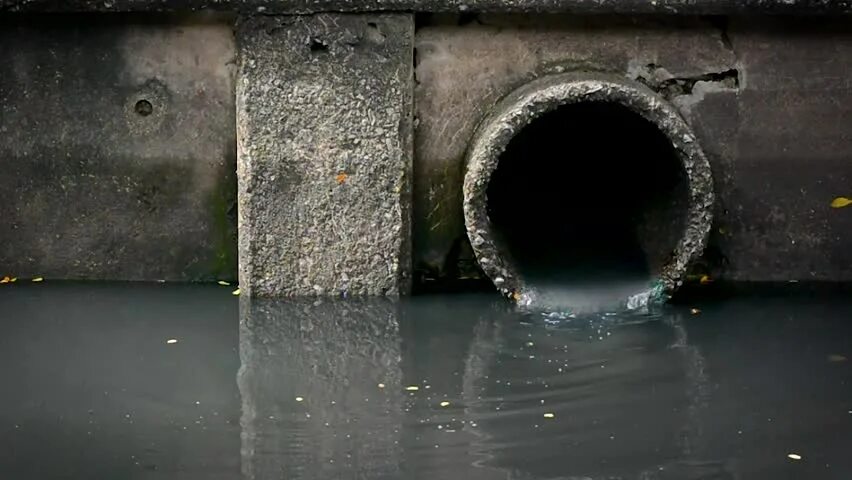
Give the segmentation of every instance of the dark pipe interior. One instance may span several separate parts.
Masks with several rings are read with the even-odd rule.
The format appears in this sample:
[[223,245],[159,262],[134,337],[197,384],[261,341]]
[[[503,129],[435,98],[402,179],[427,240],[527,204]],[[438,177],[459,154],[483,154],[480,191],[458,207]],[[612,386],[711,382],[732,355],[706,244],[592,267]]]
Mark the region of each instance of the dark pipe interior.
[[488,187],[488,210],[493,228],[507,248],[517,268],[528,278],[538,275],[551,279],[566,274],[584,278],[589,275],[646,278],[662,265],[674,249],[683,225],[687,196],[685,177],[682,166],[667,137],[643,117],[616,103],[581,103],[564,106],[535,120],[512,139],[502,156]]

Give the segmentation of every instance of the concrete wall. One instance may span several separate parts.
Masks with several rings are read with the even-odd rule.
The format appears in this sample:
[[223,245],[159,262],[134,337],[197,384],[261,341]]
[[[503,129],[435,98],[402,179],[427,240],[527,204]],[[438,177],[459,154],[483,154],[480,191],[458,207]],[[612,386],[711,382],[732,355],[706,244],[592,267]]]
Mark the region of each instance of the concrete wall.
[[[402,30],[390,30],[384,47],[356,47],[342,34],[360,31],[353,25],[327,27],[325,48],[334,60],[355,62],[350,70],[382,77],[381,62],[372,67],[367,58],[393,46],[400,68],[414,68],[414,78],[396,70],[383,85],[396,91],[376,91],[329,72],[293,53],[307,30],[293,26],[293,16],[272,31],[293,33],[277,44],[282,65],[265,71],[269,80],[315,88],[350,88],[342,98],[365,98],[364,104],[329,124],[313,122],[348,108],[346,101],[315,106],[322,114],[301,112],[312,105],[309,98],[299,106],[267,89],[253,100],[262,109],[280,100],[281,117],[267,115],[251,124],[252,107],[240,109],[246,134],[268,139],[287,134],[295,124],[330,139],[349,130],[379,143],[361,151],[343,141],[327,153],[273,141],[264,155],[281,158],[296,183],[266,213],[291,217],[268,239],[272,244],[307,235],[326,245],[308,260],[325,265],[315,281],[300,273],[298,260],[283,285],[299,282],[299,293],[349,291],[352,275],[375,256],[348,256],[346,252],[391,251],[399,269],[375,281],[378,267],[362,269],[363,292],[406,292],[408,268],[413,263],[416,278],[444,279],[478,275],[463,228],[460,200],[463,156],[475,127],[492,105],[515,88],[544,74],[577,70],[614,73],[650,85],[676,106],[696,133],[713,166],[717,194],[716,223],[700,270],[719,278],[751,281],[852,280],[852,209],[831,209],[832,198],[852,195],[852,84],[852,24],[845,18],[618,17],[550,15],[423,15],[410,43]],[[236,51],[233,18],[216,16],[8,16],[0,17],[0,170],[0,275],[133,280],[208,280],[236,275]],[[293,191],[320,193],[332,203],[349,202],[358,218],[394,212],[388,228],[413,229],[413,262],[409,262],[404,233],[371,244],[372,251],[332,234],[330,209],[310,218],[293,213]],[[404,120],[407,90],[414,92],[414,127],[401,123],[396,147],[345,124],[365,111],[388,106]],[[357,171],[377,167],[378,151],[395,152],[397,184],[359,184]],[[4,10],[37,9],[38,2],[4,3]],[[290,253],[263,260],[274,264],[295,259]],[[350,267],[327,265],[332,258],[349,258]],[[406,178],[413,183],[414,201],[406,200]],[[355,241],[363,241],[367,230],[353,229]],[[405,147],[405,135],[413,135],[414,147]],[[250,45],[244,60],[257,51]]]
[[716,223],[707,252],[698,270],[718,278],[741,281],[852,280],[852,252],[846,247],[852,239],[852,216],[849,211],[830,208],[832,198],[852,193],[851,89],[848,79],[852,25],[846,19],[734,19],[519,16],[482,15],[463,17],[436,17],[418,31],[415,101],[415,267],[421,277],[440,279],[447,276],[473,275],[460,204],[464,154],[475,127],[495,102],[518,86],[548,73],[574,70],[613,72],[653,87],[677,107],[696,132],[714,170],[717,195]]
[[0,19],[0,105],[0,274],[24,277],[139,280],[207,280],[236,277],[236,204],[234,90],[235,50],[231,26],[216,19],[122,18],[90,17],[15,17]]

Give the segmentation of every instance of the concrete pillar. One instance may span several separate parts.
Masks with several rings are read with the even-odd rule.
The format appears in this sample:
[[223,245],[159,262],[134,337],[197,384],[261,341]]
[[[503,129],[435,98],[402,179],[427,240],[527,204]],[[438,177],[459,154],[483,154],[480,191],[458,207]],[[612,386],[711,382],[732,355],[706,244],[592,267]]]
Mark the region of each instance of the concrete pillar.
[[243,292],[255,296],[334,295],[396,295],[407,292],[410,282],[410,203],[413,58],[413,16],[409,14],[322,14],[306,16],[259,16],[240,19],[236,31],[240,62],[237,83],[238,186],[240,281]]

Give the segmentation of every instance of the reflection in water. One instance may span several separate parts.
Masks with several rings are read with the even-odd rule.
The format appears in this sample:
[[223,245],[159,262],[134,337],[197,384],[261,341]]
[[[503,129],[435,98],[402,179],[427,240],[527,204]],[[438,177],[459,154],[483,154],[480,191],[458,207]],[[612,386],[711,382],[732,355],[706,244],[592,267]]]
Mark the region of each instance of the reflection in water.
[[399,478],[400,452],[399,438],[403,412],[401,360],[397,305],[387,301],[297,301],[277,302],[244,299],[240,306],[240,356],[242,365],[237,376],[242,400],[242,457],[244,477],[250,479],[287,478]]
[[242,366],[238,379],[243,400],[242,431],[243,472],[246,478],[267,478],[284,473],[284,478],[447,478],[483,479],[568,478],[733,478],[726,464],[700,457],[701,411],[707,400],[707,381],[702,354],[687,342],[686,326],[676,315],[651,323],[648,317],[597,316],[554,324],[532,315],[519,315],[502,302],[474,301],[464,297],[437,303],[414,299],[402,305],[373,300],[272,302],[242,300],[240,342]]
[[848,452],[852,439],[852,296],[806,295],[735,299],[700,305],[700,315],[672,305],[647,316],[605,315],[562,319],[518,312],[495,296],[432,296],[392,302],[384,300],[253,302],[241,298],[241,314],[228,288],[194,286],[82,285],[49,283],[0,287],[0,478],[236,479],[328,479],[586,479],[701,480],[802,478],[848,480],[852,465]]

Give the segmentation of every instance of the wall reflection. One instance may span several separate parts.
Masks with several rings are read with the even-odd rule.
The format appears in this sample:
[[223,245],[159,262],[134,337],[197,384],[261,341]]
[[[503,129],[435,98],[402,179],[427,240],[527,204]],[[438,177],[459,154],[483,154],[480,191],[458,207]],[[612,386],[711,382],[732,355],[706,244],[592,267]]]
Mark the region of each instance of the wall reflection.
[[242,472],[246,479],[288,478],[399,478],[401,450],[399,442],[403,411],[403,398],[398,305],[388,301],[291,300],[284,302],[243,298],[240,307],[240,356],[242,365],[238,374],[238,384],[242,399]]
[[546,322],[541,316],[517,313],[502,302],[464,296],[439,302],[411,298],[400,303],[383,300],[293,300],[282,302],[243,299],[241,304],[239,389],[242,395],[242,467],[246,479],[281,478],[463,478],[467,480],[585,478],[639,478],[643,479],[734,478],[730,464],[707,457],[703,440],[710,386],[702,353],[689,342],[685,323],[678,313],[662,313],[660,322],[642,318],[610,317],[575,319],[557,324]]

